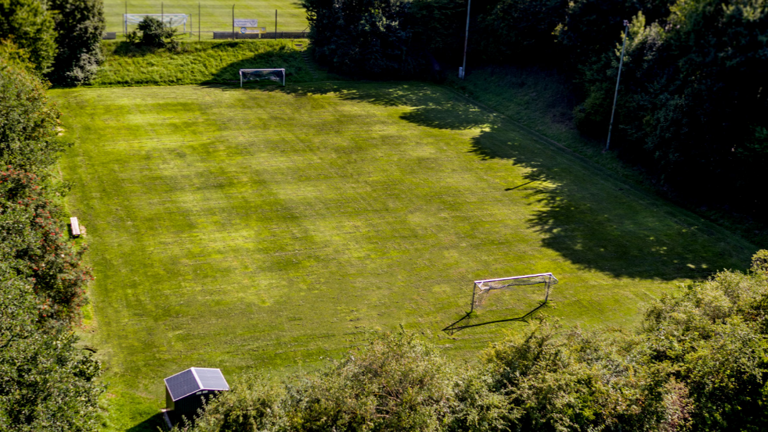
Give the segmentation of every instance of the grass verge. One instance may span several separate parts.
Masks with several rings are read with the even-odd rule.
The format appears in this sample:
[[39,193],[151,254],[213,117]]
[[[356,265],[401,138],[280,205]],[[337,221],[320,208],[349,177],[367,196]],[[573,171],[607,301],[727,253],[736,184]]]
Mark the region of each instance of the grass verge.
[[[441,331],[468,311],[473,280],[551,271],[560,279],[546,311],[567,323],[591,327],[635,325],[644,305],[688,279],[701,278],[720,268],[743,268],[756,247],[665,202],[605,176],[590,165],[444,88],[422,83],[298,83],[287,88],[248,89],[192,86],[53,90],[50,94],[63,106],[65,128],[78,143],[60,162],[66,179],[74,183],[68,207],[87,227],[96,279],[90,293],[98,329],[88,340],[106,364],[108,430],[154,430],[155,411],[163,406],[163,378],[191,366],[220,367],[229,378],[251,367],[278,373],[312,367],[364,341],[370,332],[406,330],[422,333],[455,357],[469,357],[521,323],[478,326],[449,336]],[[537,293],[521,291],[472,316],[473,324],[517,317],[537,306]]]
[[[172,13],[185,14],[189,16],[187,31],[198,31],[199,26],[205,36],[210,39],[213,31],[232,31],[232,20],[234,12],[235,18],[258,19],[260,27],[266,27],[269,32],[274,31],[275,17],[275,11],[278,10],[278,31],[303,31],[307,26],[306,13],[299,3],[293,0],[264,0],[257,2],[242,0],[202,0],[198,1],[180,0],[163,0],[159,1],[149,0],[104,0],[104,9],[107,31],[123,33],[123,14],[127,12],[133,14],[143,13],[148,14]],[[183,31],[183,27],[177,27],[179,32]],[[130,25],[129,30],[135,27]]]
[[126,43],[104,43],[106,62],[99,70],[93,85],[98,87],[113,86],[167,85],[215,83],[224,83],[231,84],[239,82],[238,70],[248,68],[285,68],[287,77],[291,83],[312,81],[328,78],[324,72],[314,70],[306,63],[302,54],[307,45],[307,40],[256,40],[250,41],[198,42],[183,42],[179,52],[169,52],[165,50],[155,50],[137,49]]

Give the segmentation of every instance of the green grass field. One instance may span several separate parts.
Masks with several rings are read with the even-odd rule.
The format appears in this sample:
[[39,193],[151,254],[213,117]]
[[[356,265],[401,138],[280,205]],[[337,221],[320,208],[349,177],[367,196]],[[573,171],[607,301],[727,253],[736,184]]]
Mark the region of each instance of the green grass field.
[[[546,312],[571,326],[629,326],[637,323],[644,305],[683,282],[722,268],[743,268],[756,248],[722,230],[605,175],[604,171],[525,131],[445,88],[421,83],[309,83],[251,89],[205,86],[69,89],[50,92],[63,111],[66,133],[77,142],[60,163],[64,178],[74,183],[67,205],[87,228],[88,255],[97,277],[91,288],[92,309],[86,321],[86,341],[104,362],[109,389],[103,403],[109,408],[106,430],[154,430],[155,413],[164,406],[162,378],[191,366],[220,367],[231,380],[246,370],[264,370],[278,375],[315,366],[365,340],[372,331],[415,331],[444,348],[449,356],[471,359],[489,343],[526,325],[514,322],[475,327],[450,336],[440,331],[468,311],[473,279],[552,271],[559,279]],[[480,311],[472,323],[517,317],[536,305],[541,291],[523,291],[493,301],[494,308]]]
[[[190,15],[186,30],[187,32],[194,31],[194,39],[197,40],[198,23],[201,27],[203,39],[212,39],[212,31],[232,31],[232,9],[234,4],[235,19],[258,19],[259,27],[266,27],[268,32],[273,32],[275,28],[275,10],[278,11],[277,31],[303,31],[307,28],[306,13],[296,0],[269,0],[256,2],[241,0],[232,0],[228,1],[212,0],[197,1],[187,0],[127,0],[104,0],[104,6],[106,25],[106,31],[117,32],[122,36],[123,28],[123,16],[126,12],[126,3],[129,14],[149,14],[174,13]],[[183,28],[179,27],[178,31],[182,34]],[[129,30],[135,27],[130,25]],[[198,22],[200,15],[202,20]]]

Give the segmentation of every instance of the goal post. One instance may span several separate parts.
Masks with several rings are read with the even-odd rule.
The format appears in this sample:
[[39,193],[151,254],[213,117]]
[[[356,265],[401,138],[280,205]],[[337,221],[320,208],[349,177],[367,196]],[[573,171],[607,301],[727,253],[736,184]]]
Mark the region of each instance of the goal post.
[[239,69],[240,83],[240,87],[242,88],[244,82],[252,80],[260,81],[261,80],[269,80],[281,83],[282,86],[285,86],[286,73],[284,68],[276,68],[272,69]]
[[551,273],[542,273],[540,274],[526,275],[474,281],[472,303],[470,312],[474,312],[475,308],[480,307],[491,292],[496,291],[512,290],[517,287],[535,285],[542,285],[544,289],[544,294],[543,301],[547,302],[551,287],[559,282],[557,278]]
[[128,24],[129,25],[139,24],[145,17],[152,17],[162,22],[165,26],[174,27],[183,26],[183,31],[186,32],[186,25],[189,19],[189,15],[185,14],[179,14],[165,13],[161,14],[149,13],[145,14],[123,14],[124,22],[124,28],[127,33]]

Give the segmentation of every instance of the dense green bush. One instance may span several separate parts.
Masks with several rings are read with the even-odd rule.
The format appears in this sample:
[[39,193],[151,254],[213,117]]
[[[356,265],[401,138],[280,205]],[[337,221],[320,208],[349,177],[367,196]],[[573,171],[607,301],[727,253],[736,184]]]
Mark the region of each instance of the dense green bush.
[[89,83],[95,76],[98,67],[104,60],[101,51],[101,38],[105,28],[103,5],[102,0],[50,0],[49,7],[55,12],[54,17],[57,34],[56,40],[57,50],[53,69],[49,75],[52,82],[61,85],[79,85]]
[[307,12],[307,17],[310,27],[310,37],[316,59],[327,66],[334,72],[387,78],[409,76],[422,69],[424,62],[412,50],[412,32],[409,26],[408,14],[410,2],[398,0],[303,0],[302,4]]
[[170,50],[177,50],[180,44],[176,38],[176,30],[156,18],[149,16],[145,16],[137,26],[137,29],[129,33],[127,37],[130,43],[140,47],[156,49],[164,48]]
[[0,40],[9,40],[28,52],[30,60],[38,73],[43,74],[48,73],[51,69],[56,52],[54,22],[51,14],[46,7],[46,2],[41,0],[0,0]]
[[[0,60],[0,431],[91,431],[97,428],[97,399],[102,390],[95,382],[101,365],[78,347],[71,326],[79,319],[86,284],[92,278],[89,269],[82,264],[82,250],[67,241],[66,230],[58,210],[51,202],[51,178],[44,179],[62,146],[56,139],[59,112],[45,99],[45,86],[32,70],[33,66],[25,62],[26,55],[9,44],[2,44]],[[11,163],[24,169],[14,168]]]
[[[60,114],[49,102],[45,93],[47,86],[37,77],[10,56],[2,56],[0,60],[0,166],[11,165],[17,169],[42,175],[54,162],[65,145],[57,136]],[[3,50],[13,52],[7,44]]]

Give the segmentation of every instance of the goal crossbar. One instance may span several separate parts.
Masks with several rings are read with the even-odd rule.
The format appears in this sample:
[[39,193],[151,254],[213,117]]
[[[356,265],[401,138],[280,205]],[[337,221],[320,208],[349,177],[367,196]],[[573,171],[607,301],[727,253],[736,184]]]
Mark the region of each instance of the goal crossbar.
[[524,286],[542,284],[545,286],[545,295],[543,301],[547,302],[551,286],[556,284],[560,281],[551,273],[541,273],[539,274],[526,275],[480,280],[474,281],[471,310],[474,311],[475,306],[479,306],[490,291],[497,290],[503,290],[511,287],[520,286]]
[[185,14],[165,13],[161,14],[151,13],[145,13],[135,14],[123,14],[124,20],[124,27],[127,32],[127,26],[133,24],[138,24],[146,17],[153,17],[161,21],[166,25],[171,27],[184,26],[184,32],[186,32],[186,25],[189,19],[189,15]]
[[[244,81],[247,81],[251,79],[261,80],[262,79],[267,79],[281,82],[282,86],[285,86],[285,78],[286,76],[284,68],[274,68],[270,69],[239,69],[240,85],[242,89]],[[270,74],[274,72],[280,72],[282,76],[278,79],[275,79],[275,75]],[[258,75],[257,74],[261,77],[253,78],[252,76]]]

